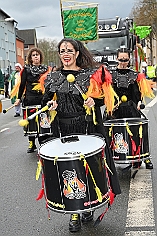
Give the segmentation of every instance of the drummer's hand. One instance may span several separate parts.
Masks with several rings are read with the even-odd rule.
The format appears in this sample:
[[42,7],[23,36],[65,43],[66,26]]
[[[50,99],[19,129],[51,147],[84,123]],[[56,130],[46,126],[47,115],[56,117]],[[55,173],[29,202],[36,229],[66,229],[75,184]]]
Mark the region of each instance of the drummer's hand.
[[51,105],[49,109],[47,110],[51,110],[49,111],[54,110],[56,109],[58,105],[56,101],[51,100],[51,101],[48,102],[47,105],[51,104],[49,105]]
[[14,104],[16,106],[20,105],[20,99],[17,99]]
[[140,110],[140,106],[142,102],[140,100],[137,105],[137,109]]
[[94,99],[90,97],[84,102],[84,106],[85,105],[89,107],[93,107],[95,104]]

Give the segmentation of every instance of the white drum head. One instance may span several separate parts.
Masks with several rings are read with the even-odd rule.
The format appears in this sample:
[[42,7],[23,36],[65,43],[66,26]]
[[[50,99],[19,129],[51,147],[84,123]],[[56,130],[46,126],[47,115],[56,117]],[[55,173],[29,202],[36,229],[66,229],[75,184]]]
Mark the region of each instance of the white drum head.
[[[74,137],[74,141],[67,142],[63,143],[60,138],[55,139],[48,142],[42,145],[39,150],[39,155],[45,159],[48,159],[52,160],[52,158],[58,157],[58,161],[62,159],[63,160],[71,158],[70,159],[70,160],[75,159],[79,159],[81,154],[87,157],[97,153],[100,152],[105,145],[105,141],[103,138],[93,135],[73,135],[69,136],[63,137],[63,139]],[[77,140],[75,142],[75,136]]]

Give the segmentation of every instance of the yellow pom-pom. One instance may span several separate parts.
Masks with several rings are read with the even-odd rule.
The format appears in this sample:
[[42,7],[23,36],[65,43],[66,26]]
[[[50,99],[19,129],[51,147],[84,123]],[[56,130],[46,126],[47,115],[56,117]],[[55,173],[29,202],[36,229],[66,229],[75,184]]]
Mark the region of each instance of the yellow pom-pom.
[[28,125],[29,124],[28,120],[21,120],[17,123],[19,123],[19,125],[23,127]]
[[127,100],[127,98],[124,94],[121,98],[122,103],[123,102],[126,102]]
[[74,82],[75,80],[75,79],[74,75],[70,74],[68,74],[67,77],[67,81],[70,82]]

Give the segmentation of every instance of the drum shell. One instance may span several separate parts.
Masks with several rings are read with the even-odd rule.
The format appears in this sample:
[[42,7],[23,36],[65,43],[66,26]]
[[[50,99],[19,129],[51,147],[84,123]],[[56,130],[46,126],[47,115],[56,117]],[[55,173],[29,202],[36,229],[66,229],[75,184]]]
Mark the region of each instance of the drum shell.
[[[30,119],[28,125],[22,130],[24,130],[24,134],[30,136],[36,136],[38,135],[41,136],[49,134],[47,135],[52,135],[51,126],[51,124],[47,122],[51,119],[50,118],[47,112],[43,112],[39,114],[35,117],[36,118]],[[27,118],[35,113],[41,109],[41,106],[39,105],[35,106],[22,107],[23,113],[23,119],[27,119]],[[42,122],[45,121],[46,119],[46,122]]]
[[51,118],[50,117],[49,111],[46,111],[39,114],[39,136],[50,135],[52,135],[53,131],[52,132],[52,127],[50,121]]
[[[117,119],[109,120],[104,122],[104,125],[106,132],[107,137],[110,145],[114,139],[114,144],[118,143],[116,142],[115,141],[115,137],[118,137],[118,135],[122,137],[124,142],[128,147],[126,152],[124,152],[124,149],[121,153],[118,149],[111,147],[113,157],[116,163],[131,163],[132,161],[137,162],[140,160],[146,159],[150,157],[149,146],[148,129],[149,129],[148,125],[149,121],[147,119],[137,118],[129,118],[125,119]],[[139,133],[139,128],[141,124],[142,126],[142,138],[140,141]],[[136,150],[133,155],[133,148],[131,138],[132,138],[135,143],[136,147]],[[129,129],[133,135],[131,137],[127,130],[127,124],[129,128]],[[137,154],[136,152],[139,146],[141,147],[140,148],[140,154]],[[141,146],[139,145],[141,141]],[[110,133],[111,128],[112,132]]]
[[[89,210],[93,210],[100,207],[108,202],[109,189],[107,180],[106,169],[104,168],[104,164],[102,156],[102,149],[104,149],[104,145],[94,153],[88,154],[85,158],[90,168],[95,181],[103,196],[102,202],[98,201],[92,177],[88,169],[88,175],[84,166],[84,161],[80,160],[80,156],[70,157],[65,158],[61,157],[54,163],[54,157],[47,157],[42,154],[39,154],[43,164],[43,169],[45,180],[45,184],[46,194],[48,201],[48,207],[52,210],[59,212],[69,213],[82,212]],[[65,193],[66,190],[65,185],[67,181],[65,178],[64,173],[68,173],[72,174],[77,178],[73,178],[73,187],[75,188],[75,192],[72,191],[72,194],[68,198]],[[82,194],[81,190],[84,190]],[[53,146],[53,140],[52,143]]]

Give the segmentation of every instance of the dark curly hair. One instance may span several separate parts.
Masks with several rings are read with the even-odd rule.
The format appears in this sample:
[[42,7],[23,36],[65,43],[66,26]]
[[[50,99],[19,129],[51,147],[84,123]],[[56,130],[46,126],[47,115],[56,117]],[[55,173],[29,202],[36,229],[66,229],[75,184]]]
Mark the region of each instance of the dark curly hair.
[[36,51],[36,52],[40,54],[40,64],[42,64],[44,60],[44,55],[41,49],[37,48],[38,47],[35,47],[31,48],[28,52],[27,57],[27,61],[26,59],[27,64],[32,65],[32,59],[31,56],[32,58],[32,53]]

